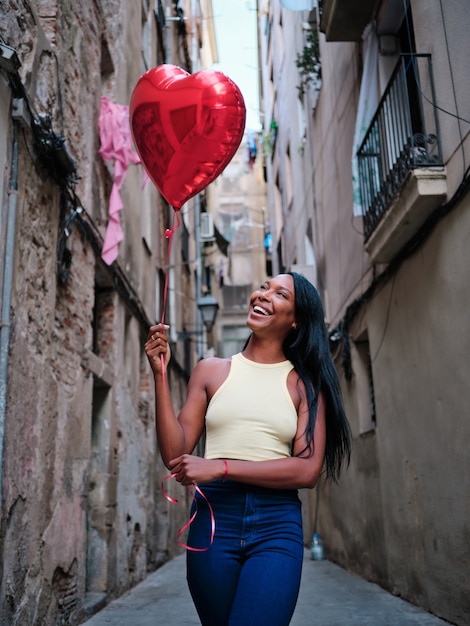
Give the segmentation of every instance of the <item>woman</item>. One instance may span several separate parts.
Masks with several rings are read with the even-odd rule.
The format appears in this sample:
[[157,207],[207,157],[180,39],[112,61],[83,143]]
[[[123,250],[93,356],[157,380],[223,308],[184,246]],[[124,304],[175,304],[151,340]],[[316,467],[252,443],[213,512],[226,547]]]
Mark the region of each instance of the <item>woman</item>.
[[[174,412],[166,379],[162,370],[162,359],[167,364],[170,357],[165,325],[152,326],[145,347],[155,378],[157,436],[163,461],[182,485],[197,483],[203,494],[196,493],[197,515],[190,527],[188,544],[197,550],[187,551],[187,575],[189,588],[203,626],[287,626],[290,622],[298,596],[304,547],[300,503],[296,490],[315,487],[324,465],[327,477],[337,480],[344,459],[350,460],[350,433],[342,402],[338,380],[330,354],[322,304],[316,289],[300,274],[290,273],[279,275],[267,281],[251,295],[247,323],[251,334],[242,352],[229,359],[212,358],[201,360],[196,366],[189,382],[187,399],[178,416]],[[205,428],[206,434],[205,459],[191,454]],[[209,548],[212,517],[212,508],[217,531]]]

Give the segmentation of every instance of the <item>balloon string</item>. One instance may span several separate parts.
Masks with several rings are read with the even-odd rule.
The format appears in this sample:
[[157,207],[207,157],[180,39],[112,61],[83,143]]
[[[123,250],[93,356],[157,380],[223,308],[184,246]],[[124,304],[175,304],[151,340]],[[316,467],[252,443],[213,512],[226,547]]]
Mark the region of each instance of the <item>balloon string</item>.
[[[171,252],[173,240],[174,233],[176,229],[180,226],[180,218],[178,212],[174,210],[173,217],[173,225],[165,231],[165,238],[168,239],[168,266],[170,266],[171,258]],[[169,285],[169,271],[166,272],[165,281],[163,299],[163,307],[162,312],[161,323],[164,324],[165,320],[165,314],[167,301],[167,297]]]
[[[186,487],[192,496],[195,505],[195,509],[189,520],[184,525],[177,533],[177,541],[180,546],[185,549],[196,552],[203,552],[207,550],[213,542],[215,533],[215,517],[211,506],[207,498],[200,488],[196,484]],[[198,512],[197,503],[195,496],[195,492],[199,493],[206,503],[210,511],[211,525],[211,530],[209,546],[204,548],[198,548],[192,547],[182,542],[180,538],[183,533],[192,523],[196,517]],[[168,239],[168,268],[170,267],[171,259],[171,251],[174,233],[181,223],[178,211],[174,211],[173,216],[173,225],[165,231],[165,238]],[[165,324],[165,314],[167,302],[167,297],[169,285],[169,271],[166,271],[163,298],[163,306],[161,319],[161,323]],[[178,500],[168,495],[164,488],[164,482],[177,476],[173,473],[164,478],[161,486],[164,497],[171,503],[177,504]],[[163,388],[165,395],[167,392],[167,385],[165,384],[166,370],[163,354],[160,355],[161,363]],[[171,442],[169,441],[169,447],[170,457],[172,457]],[[163,405],[168,405],[165,401]]]
[[[167,303],[167,298],[169,286],[169,269],[171,262],[171,254],[174,232],[180,225],[180,219],[177,211],[173,211],[173,225],[165,231],[165,237],[168,241],[167,255],[168,265],[168,269],[165,276],[162,313],[161,320],[161,324],[165,324],[165,314]],[[167,387],[165,383],[166,373],[166,369],[164,356],[161,352],[160,357],[162,376],[162,384],[163,393],[166,394]],[[169,438],[168,443],[170,458],[173,456],[172,453],[171,441]],[[164,404],[167,405],[166,401]]]

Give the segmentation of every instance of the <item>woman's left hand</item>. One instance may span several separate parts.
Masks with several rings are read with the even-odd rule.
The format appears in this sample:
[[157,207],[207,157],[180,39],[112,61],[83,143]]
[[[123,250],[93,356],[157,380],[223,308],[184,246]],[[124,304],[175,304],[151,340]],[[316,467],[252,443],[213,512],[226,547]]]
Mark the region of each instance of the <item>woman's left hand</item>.
[[223,460],[219,459],[212,460],[189,454],[185,454],[172,460],[169,464],[169,466],[177,481],[186,486],[196,483],[207,483],[222,478],[225,473],[225,464]]

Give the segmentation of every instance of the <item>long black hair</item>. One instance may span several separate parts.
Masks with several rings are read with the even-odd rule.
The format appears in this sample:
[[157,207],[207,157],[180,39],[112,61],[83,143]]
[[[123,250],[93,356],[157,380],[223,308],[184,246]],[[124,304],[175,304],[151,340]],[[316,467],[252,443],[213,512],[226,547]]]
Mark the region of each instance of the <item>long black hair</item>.
[[343,462],[349,463],[351,450],[351,432],[344,408],[339,380],[331,355],[328,336],[321,299],[315,287],[302,275],[295,272],[288,272],[294,279],[296,328],[289,333],[283,343],[283,350],[287,359],[291,361],[305,386],[309,411],[309,417],[306,433],[307,447],[312,443],[320,391],[325,400],[326,443],[325,458],[326,476],[336,482],[339,477]]

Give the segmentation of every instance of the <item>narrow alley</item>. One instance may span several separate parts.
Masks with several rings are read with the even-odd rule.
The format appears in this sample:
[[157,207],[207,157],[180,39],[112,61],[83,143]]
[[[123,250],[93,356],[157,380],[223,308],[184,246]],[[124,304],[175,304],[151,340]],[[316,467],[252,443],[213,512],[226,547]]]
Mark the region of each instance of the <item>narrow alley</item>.
[[[300,595],[291,626],[436,626],[449,623],[389,593],[378,586],[346,571],[330,561],[312,561],[306,549]],[[155,626],[161,624],[172,626],[196,626],[200,623],[187,589],[185,578],[185,556],[181,555],[170,561],[129,592],[111,603],[86,622],[86,626]]]
[[[470,0],[0,0],[0,626],[180,626],[200,623],[188,591],[184,557],[176,541],[191,516],[195,484],[206,485],[212,530],[216,519],[220,537],[246,539],[249,528],[262,550],[268,541],[297,551],[296,566],[317,530],[324,543],[326,560],[312,561],[308,549],[292,626],[470,626],[470,326],[469,321],[470,151]],[[252,572],[246,586],[258,594],[246,602],[242,626],[269,626],[296,597],[299,579],[283,564]],[[215,599],[227,592],[229,568],[225,560],[207,590]],[[193,546],[207,545],[207,535]]]

